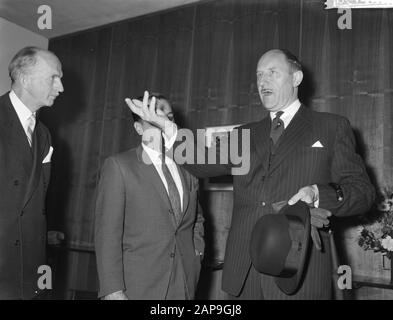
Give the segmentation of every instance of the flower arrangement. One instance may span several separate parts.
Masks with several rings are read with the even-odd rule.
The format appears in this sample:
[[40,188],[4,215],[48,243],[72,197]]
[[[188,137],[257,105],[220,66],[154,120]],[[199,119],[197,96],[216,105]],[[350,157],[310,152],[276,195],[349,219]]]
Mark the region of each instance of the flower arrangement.
[[376,211],[372,220],[365,221],[361,230],[358,242],[359,246],[366,250],[372,250],[375,252],[385,253],[387,257],[392,261],[393,259],[393,192],[392,188],[382,190],[380,199],[376,204]]

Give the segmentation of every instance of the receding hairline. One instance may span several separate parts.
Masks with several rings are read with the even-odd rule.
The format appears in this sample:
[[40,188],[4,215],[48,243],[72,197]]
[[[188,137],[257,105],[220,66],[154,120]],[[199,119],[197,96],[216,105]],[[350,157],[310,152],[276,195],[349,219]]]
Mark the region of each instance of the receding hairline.
[[52,58],[60,62],[59,58],[52,52],[48,50],[41,50],[36,53],[36,56],[44,56]]
[[37,62],[40,60],[46,63],[54,62],[60,66],[61,68],[62,66],[61,62],[59,59],[53,52],[47,50],[44,50],[37,52],[35,55]]
[[301,71],[302,71],[302,66],[301,64],[295,55],[289,51],[284,49],[273,49],[266,52],[262,55],[258,61],[258,65],[262,59],[268,56],[276,55],[278,54],[282,56],[286,62],[289,68],[292,72]]

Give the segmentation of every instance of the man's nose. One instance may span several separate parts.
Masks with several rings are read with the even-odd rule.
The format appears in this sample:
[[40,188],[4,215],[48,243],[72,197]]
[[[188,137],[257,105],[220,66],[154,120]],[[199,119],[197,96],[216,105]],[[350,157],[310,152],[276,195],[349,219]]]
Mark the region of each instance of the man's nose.
[[58,92],[64,92],[64,88],[61,80],[60,79],[56,85]]
[[266,79],[266,77],[262,79],[258,79],[257,83],[258,87],[263,87],[268,85],[268,79]]

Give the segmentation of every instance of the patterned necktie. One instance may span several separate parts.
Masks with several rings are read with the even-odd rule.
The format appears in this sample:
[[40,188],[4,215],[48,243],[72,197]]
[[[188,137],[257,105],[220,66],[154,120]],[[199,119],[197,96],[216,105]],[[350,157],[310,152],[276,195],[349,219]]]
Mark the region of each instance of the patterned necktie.
[[168,167],[165,162],[165,156],[161,156],[161,164],[163,173],[167,182],[168,188],[168,193],[173,213],[175,217],[176,222],[178,223],[180,222],[181,212],[181,204],[180,195],[174,180],[170,171]]
[[283,113],[283,111],[278,111],[280,112],[277,112],[275,117],[272,122],[270,136],[273,142],[273,145],[277,143],[278,140],[284,131],[284,123],[280,118]]
[[36,118],[34,114],[30,114],[32,115],[27,119],[27,124],[26,133],[30,147],[32,146],[33,134],[36,122]]

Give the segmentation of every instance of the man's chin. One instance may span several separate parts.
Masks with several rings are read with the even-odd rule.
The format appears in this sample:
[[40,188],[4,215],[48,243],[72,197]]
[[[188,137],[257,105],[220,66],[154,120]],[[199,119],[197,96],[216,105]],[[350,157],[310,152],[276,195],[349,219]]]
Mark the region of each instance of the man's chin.
[[262,103],[265,109],[269,111],[273,111],[273,109],[274,109],[276,105],[272,103],[268,103],[270,102],[265,100],[267,99],[262,99]]
[[51,107],[54,103],[55,99],[49,99],[44,106]]

